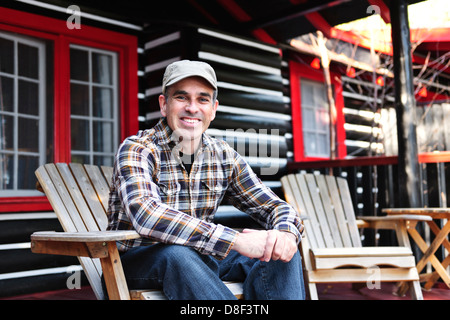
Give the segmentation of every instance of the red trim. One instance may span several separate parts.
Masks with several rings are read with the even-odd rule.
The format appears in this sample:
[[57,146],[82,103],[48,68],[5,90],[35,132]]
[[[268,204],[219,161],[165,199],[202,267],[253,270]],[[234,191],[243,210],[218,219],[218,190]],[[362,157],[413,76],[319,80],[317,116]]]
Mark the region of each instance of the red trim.
[[[371,157],[368,156],[364,157],[359,157],[348,159],[326,160],[315,161],[293,162],[288,162],[288,171],[291,172],[296,170],[307,169],[329,168],[334,167],[350,167],[373,166],[394,165],[398,165],[398,156],[379,156]],[[434,152],[420,153],[418,156],[419,163],[450,163],[450,151],[440,151],[438,152]]]
[[332,28],[324,18],[317,12],[313,12],[306,14],[305,17],[315,28],[319,30],[323,33],[325,37],[330,38],[332,38]]
[[450,151],[435,151],[437,152],[432,152],[420,153],[418,157],[420,163],[437,163],[450,162]]
[[0,212],[21,212],[42,211],[53,211],[52,207],[48,201],[46,197],[10,197],[8,198],[0,198]]
[[348,159],[325,160],[317,161],[293,162],[288,163],[288,171],[292,172],[293,170],[308,169],[329,168],[334,167],[350,167],[371,166],[375,165],[379,166],[384,165],[394,165],[398,164],[398,156],[381,156],[371,157],[367,156],[365,157],[360,157]]
[[[305,65],[304,65],[291,61],[289,62],[290,72],[291,106],[292,118],[294,158],[295,161],[307,161],[324,160],[321,158],[305,157],[304,152],[301,105],[301,92],[300,88],[301,82],[301,78],[305,78],[324,83],[325,81],[323,73],[321,70],[314,70]],[[331,73],[331,79],[335,95],[336,119],[330,119],[335,123],[336,133],[336,151],[338,159],[343,158],[347,155],[347,152],[345,144],[345,131],[344,126],[345,120],[343,112],[344,102],[342,93],[343,91],[341,83],[338,80],[341,76],[332,72]],[[305,60],[306,63],[310,62]]]
[[379,11],[380,12],[372,12],[375,14],[380,14],[380,15],[386,24],[388,24],[391,22],[390,19],[390,11],[388,7],[384,2],[384,0],[368,0],[371,6],[378,7]]
[[[70,115],[70,76],[69,45],[73,43],[118,52],[119,60],[119,84],[120,134],[119,140],[122,140],[128,136],[137,132],[139,127],[138,118],[139,109],[138,104],[138,71],[137,38],[134,36],[84,25],[79,29],[68,29],[65,21],[11,9],[0,7],[0,30],[14,32],[34,37],[53,41],[54,47],[54,130],[54,162],[69,162],[71,158]],[[16,197],[14,198],[0,198],[0,212],[36,211],[53,210],[45,197]]]
[[67,38],[60,36],[57,42],[55,40],[54,49],[54,103],[54,162],[70,162],[71,157],[70,114],[70,62],[68,58],[69,56],[69,42]]
[[[221,4],[225,9],[239,21],[242,22],[251,21],[252,17],[246,12],[233,0],[217,0],[217,2]],[[271,44],[276,44],[277,42],[263,29],[259,28],[259,29],[252,30],[252,34],[258,39],[264,42]]]

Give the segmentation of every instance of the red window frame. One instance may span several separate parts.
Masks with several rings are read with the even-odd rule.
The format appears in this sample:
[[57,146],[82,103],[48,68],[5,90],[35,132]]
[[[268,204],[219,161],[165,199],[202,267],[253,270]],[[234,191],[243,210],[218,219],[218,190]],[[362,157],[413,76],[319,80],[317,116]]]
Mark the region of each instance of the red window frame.
[[[137,37],[130,35],[89,26],[81,24],[81,29],[68,29],[65,21],[16,10],[0,7],[0,30],[18,33],[25,35],[53,41],[54,47],[54,94],[53,98],[54,108],[54,136],[53,140],[54,148],[54,162],[70,162],[71,156],[70,121],[70,63],[69,44],[77,44],[117,52],[118,56],[119,84],[120,135],[121,140],[130,135],[136,133],[139,127],[138,120],[138,75]],[[8,197],[0,198],[0,212],[48,211],[53,209],[45,196],[39,197]]]
[[[303,161],[312,161],[328,159],[329,158],[306,157],[304,152],[303,131],[301,105],[301,93],[300,86],[302,78],[325,83],[325,78],[322,70],[313,70],[310,66],[291,61],[289,63],[290,75],[291,103],[294,157],[294,161],[298,162]],[[336,130],[336,159],[343,159],[347,154],[345,143],[345,131],[344,126],[345,120],[343,112],[344,103],[343,94],[343,89],[341,83],[339,74],[331,72],[331,81],[334,88],[336,113],[336,118],[331,120],[334,122]]]

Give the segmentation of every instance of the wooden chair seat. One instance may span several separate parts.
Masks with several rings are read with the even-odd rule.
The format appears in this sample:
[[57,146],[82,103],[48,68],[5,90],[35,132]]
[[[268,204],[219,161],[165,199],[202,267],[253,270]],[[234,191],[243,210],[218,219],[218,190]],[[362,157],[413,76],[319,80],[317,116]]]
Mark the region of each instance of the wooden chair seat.
[[[110,186],[112,174],[112,168],[89,165],[58,163],[41,165],[35,172],[39,183],[38,188],[44,191],[56,214],[65,232],[36,232],[31,235],[31,251],[37,253],[77,256],[83,268],[97,299],[105,299],[101,279],[103,273],[108,293],[109,299],[161,300],[166,298],[161,290],[152,289],[146,290],[133,290],[129,292],[115,241],[140,238],[139,234],[134,231],[105,231],[107,226],[107,213]],[[239,300],[243,297],[242,283],[234,282],[224,282]]]
[[[377,281],[383,282],[404,281],[411,283],[411,296],[415,299],[423,299],[419,281],[419,277],[415,264],[415,259],[411,250],[406,230],[409,219],[427,221],[428,217],[423,216],[371,217],[365,220],[357,219],[355,216],[347,181],[339,177],[309,174],[289,174],[281,179],[284,192],[287,201],[296,208],[303,220],[306,236],[301,242],[301,246],[305,267],[305,276],[311,299],[318,299],[316,283],[350,282],[361,283],[367,282],[370,278],[372,270],[377,269]],[[398,247],[363,247],[357,226],[393,229],[397,231]]]

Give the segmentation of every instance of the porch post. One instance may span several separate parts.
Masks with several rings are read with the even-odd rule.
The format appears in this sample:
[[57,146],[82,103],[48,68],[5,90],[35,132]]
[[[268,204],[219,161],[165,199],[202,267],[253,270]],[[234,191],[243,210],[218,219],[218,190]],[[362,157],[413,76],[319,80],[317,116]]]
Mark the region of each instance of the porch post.
[[420,174],[420,168],[418,160],[418,150],[416,132],[416,103],[414,94],[412,62],[409,25],[408,21],[407,4],[407,0],[390,0],[390,13],[392,29],[392,35],[394,69],[395,101],[397,120],[398,148],[398,165],[400,200],[400,206],[405,207],[421,207]]

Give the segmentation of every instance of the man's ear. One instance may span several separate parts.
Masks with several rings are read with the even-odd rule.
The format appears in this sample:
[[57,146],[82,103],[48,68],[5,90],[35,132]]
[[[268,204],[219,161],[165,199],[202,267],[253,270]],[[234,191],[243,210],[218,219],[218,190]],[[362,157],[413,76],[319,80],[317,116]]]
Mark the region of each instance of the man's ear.
[[216,99],[214,104],[213,107],[213,111],[211,119],[211,121],[215,119],[216,113],[219,103],[220,102]]
[[162,116],[166,117],[167,115],[166,109],[167,105],[166,99],[164,95],[160,95],[159,98],[160,111],[162,115]]

